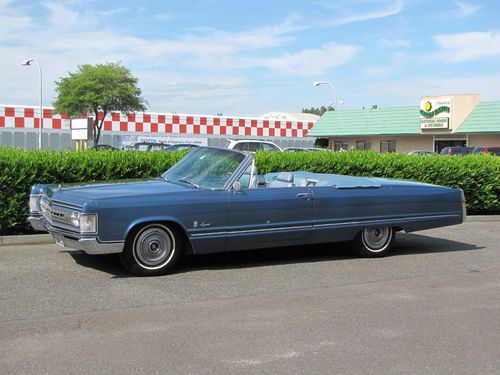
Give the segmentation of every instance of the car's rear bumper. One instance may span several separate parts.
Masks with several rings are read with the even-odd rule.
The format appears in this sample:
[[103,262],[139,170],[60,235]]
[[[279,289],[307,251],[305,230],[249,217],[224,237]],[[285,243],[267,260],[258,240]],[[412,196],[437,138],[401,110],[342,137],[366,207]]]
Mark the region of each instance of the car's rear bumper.
[[40,216],[31,215],[28,219],[33,228],[38,231],[47,231],[53,236],[56,243],[62,246],[73,249],[81,250],[88,254],[99,254],[122,253],[124,246],[124,242],[101,242],[97,237],[93,236],[88,237],[66,232],[66,231],[53,227],[49,224]]

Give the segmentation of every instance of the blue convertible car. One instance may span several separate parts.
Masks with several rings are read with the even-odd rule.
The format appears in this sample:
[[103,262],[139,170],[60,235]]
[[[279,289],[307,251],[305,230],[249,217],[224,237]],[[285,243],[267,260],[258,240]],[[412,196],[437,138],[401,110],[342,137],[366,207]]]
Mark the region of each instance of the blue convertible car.
[[464,194],[461,190],[427,184],[379,178],[365,178],[303,172],[285,172],[258,176],[253,156],[239,151],[202,147],[195,149],[161,176],[156,179],[82,185],[36,185],[31,189],[29,221],[36,230],[45,230],[51,233],[58,244],[91,254],[118,253],[125,268],[135,275],[160,275],[172,270],[181,255],[187,253],[201,254],[304,244],[350,241],[355,252],[365,257],[381,257],[389,252],[396,231],[413,231],[463,223],[465,216]]

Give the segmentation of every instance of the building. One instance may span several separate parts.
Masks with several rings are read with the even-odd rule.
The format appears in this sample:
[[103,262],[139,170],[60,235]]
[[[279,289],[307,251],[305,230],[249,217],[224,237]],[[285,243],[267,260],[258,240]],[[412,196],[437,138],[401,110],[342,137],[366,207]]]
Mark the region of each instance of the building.
[[[308,132],[313,126],[317,119],[313,117],[298,119],[285,113],[283,119],[231,116],[219,116],[167,113],[139,113],[126,115],[119,113],[109,113],[105,119],[100,143],[121,147],[140,141],[150,140],[161,141],[171,144],[178,143],[191,143],[219,147],[225,147],[228,139],[264,139],[272,141],[283,147],[309,147],[313,145],[315,139],[307,136]],[[37,148],[37,139],[39,124],[39,112],[38,107],[9,105],[0,105],[0,146],[7,146],[18,147],[26,149]],[[43,115],[42,147],[55,149],[74,148],[74,143],[71,139],[71,120],[66,116],[53,113],[53,108],[44,107]]]
[[314,114],[306,113],[282,112],[269,112],[259,117],[260,119],[280,121],[286,121],[307,122],[311,122],[315,123],[319,120],[320,116]]
[[365,150],[369,149],[381,152],[402,152],[414,150],[425,150],[439,152],[446,146],[500,146],[500,101],[490,102],[481,102],[479,94],[454,94],[441,96],[421,96],[420,106],[411,106],[382,108],[375,106],[369,109],[333,111],[325,113],[313,127],[308,136],[328,138],[330,148],[336,150]]

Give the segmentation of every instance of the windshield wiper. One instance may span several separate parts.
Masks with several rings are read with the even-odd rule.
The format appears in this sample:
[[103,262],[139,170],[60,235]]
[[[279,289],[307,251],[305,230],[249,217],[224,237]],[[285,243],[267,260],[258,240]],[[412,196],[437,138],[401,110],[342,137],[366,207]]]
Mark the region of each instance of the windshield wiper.
[[199,189],[200,187],[199,185],[187,179],[180,179],[177,181],[184,183],[186,183]]
[[167,182],[168,182],[168,179],[165,177],[161,175],[156,178],[158,179],[162,179]]

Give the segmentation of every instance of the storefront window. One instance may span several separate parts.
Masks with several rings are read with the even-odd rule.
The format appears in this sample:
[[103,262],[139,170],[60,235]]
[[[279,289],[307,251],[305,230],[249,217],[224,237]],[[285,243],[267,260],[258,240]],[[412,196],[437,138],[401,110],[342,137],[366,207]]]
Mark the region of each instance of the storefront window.
[[347,151],[349,146],[350,145],[346,142],[340,141],[335,141],[334,144],[334,151],[338,151],[336,152],[343,151]]
[[392,152],[396,152],[396,141],[392,140],[382,140],[380,143],[380,152],[383,153]]
[[362,140],[360,141],[356,141],[356,149],[359,150],[371,150],[371,142],[369,141]]

